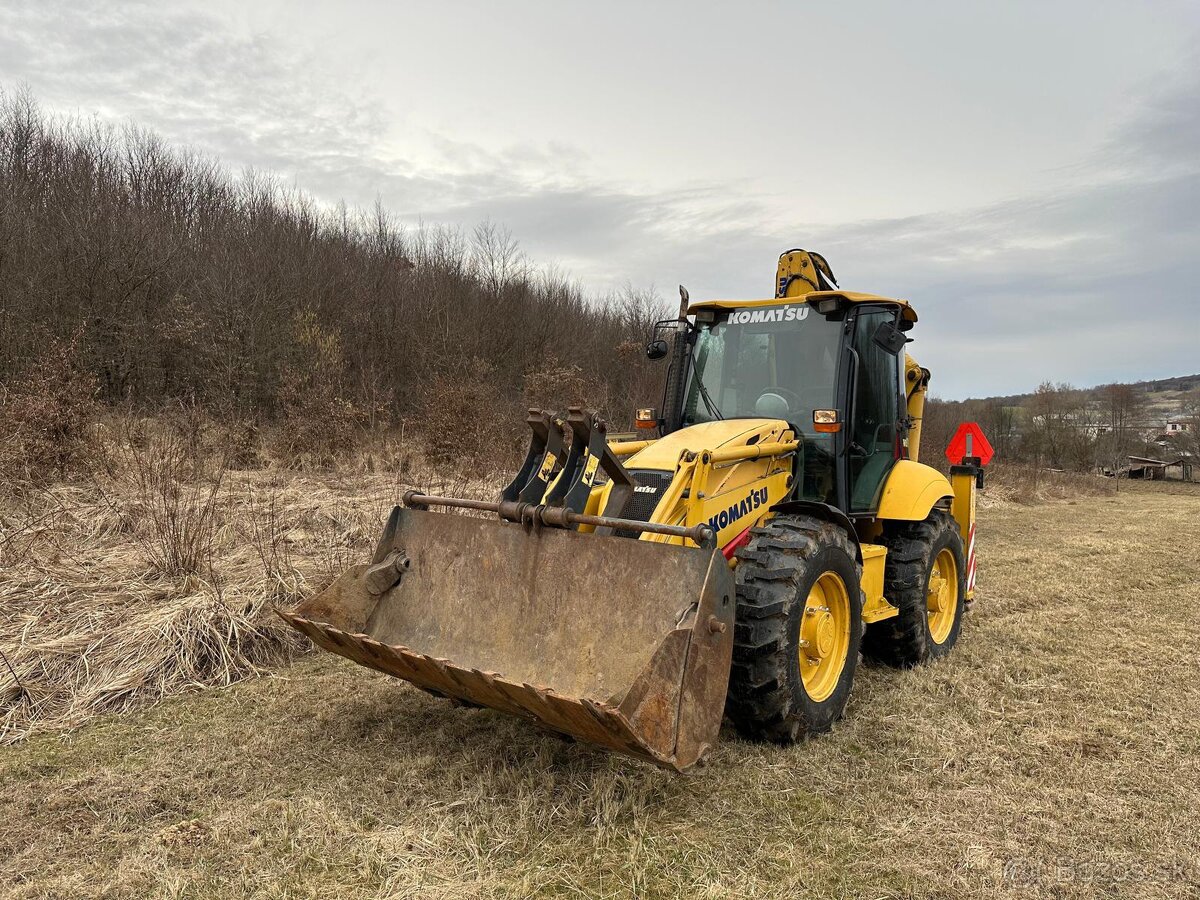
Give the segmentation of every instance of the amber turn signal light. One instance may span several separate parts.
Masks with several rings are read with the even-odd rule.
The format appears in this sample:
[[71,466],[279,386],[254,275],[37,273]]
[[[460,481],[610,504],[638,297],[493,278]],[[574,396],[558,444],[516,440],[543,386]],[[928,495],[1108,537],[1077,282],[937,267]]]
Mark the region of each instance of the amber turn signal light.
[[835,433],[840,431],[841,427],[838,410],[834,409],[816,409],[813,413],[813,418],[814,430],[819,433]]
[[656,408],[640,408],[636,410],[635,419],[635,424],[638,429],[650,429],[657,428],[660,424]]

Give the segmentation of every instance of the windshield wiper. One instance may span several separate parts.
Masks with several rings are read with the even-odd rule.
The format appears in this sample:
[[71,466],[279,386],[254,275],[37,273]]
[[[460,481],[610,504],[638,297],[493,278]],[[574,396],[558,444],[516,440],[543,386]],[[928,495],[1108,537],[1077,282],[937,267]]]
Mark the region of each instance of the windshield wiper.
[[716,406],[704,385],[698,369],[694,368],[693,371],[697,387],[701,397],[710,415],[717,420],[723,420],[724,416]]

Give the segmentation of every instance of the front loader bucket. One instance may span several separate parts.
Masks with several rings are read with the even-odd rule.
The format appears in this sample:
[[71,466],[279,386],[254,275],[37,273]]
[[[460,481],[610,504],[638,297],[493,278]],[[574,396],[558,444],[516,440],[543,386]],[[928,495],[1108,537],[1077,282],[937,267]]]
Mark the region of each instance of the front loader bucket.
[[553,528],[533,529],[513,523],[396,507],[371,565],[357,566],[283,618],[321,647],[439,694],[531,719],[546,727],[613,750],[681,770],[695,762],[716,739],[721,723],[731,660],[734,625],[734,581],[723,557],[717,551]]

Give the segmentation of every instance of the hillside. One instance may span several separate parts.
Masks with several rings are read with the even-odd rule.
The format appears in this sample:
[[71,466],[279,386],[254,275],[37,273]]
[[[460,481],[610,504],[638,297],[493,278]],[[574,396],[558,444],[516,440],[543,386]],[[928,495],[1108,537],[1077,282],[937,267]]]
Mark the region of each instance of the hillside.
[[[1200,374],[1195,374],[1127,383],[1125,385],[1139,395],[1145,407],[1146,418],[1156,424],[1184,411],[1183,404],[1189,399],[1188,395],[1200,390]],[[1034,396],[1033,392],[1013,395],[976,398],[971,398],[968,402],[996,403],[1005,406],[1027,406]],[[1076,389],[1087,404],[1103,404],[1102,391],[1106,384]]]

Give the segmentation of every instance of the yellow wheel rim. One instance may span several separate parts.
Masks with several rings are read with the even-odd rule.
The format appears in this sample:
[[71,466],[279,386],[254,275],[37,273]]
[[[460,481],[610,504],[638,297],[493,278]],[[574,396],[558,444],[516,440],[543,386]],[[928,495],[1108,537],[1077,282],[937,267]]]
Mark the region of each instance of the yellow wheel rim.
[[959,598],[957,563],[952,551],[947,548],[940,551],[935,559],[930,572],[927,593],[928,622],[931,635],[935,643],[943,644],[949,636],[955,619]]
[[800,629],[799,666],[805,691],[812,700],[819,702],[828,698],[834,691],[844,669],[849,649],[851,625],[849,596],[845,583],[835,572],[827,571],[820,576],[810,590],[802,617]]

